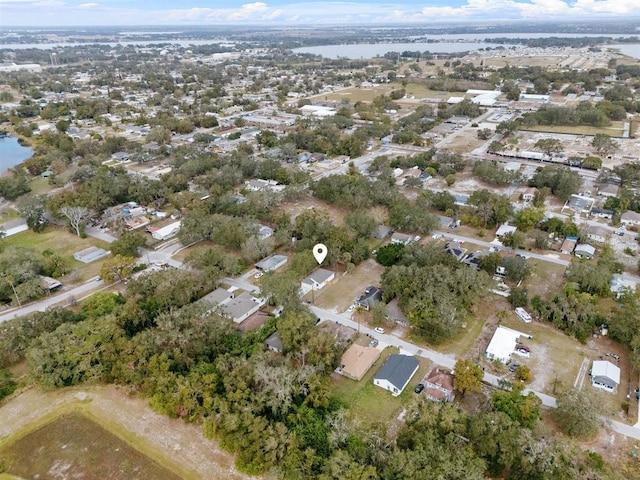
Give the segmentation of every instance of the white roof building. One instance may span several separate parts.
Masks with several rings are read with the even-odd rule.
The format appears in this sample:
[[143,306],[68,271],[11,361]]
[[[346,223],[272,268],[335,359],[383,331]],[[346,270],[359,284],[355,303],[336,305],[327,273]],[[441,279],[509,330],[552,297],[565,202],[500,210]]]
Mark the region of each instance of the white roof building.
[[498,238],[502,237],[508,233],[514,233],[517,229],[517,227],[509,225],[505,223],[500,226],[496,232],[496,238]]
[[498,326],[498,327],[492,338],[486,351],[486,355],[489,360],[495,361],[499,361],[506,364],[511,360],[511,355],[515,350],[519,338],[521,337],[531,338],[531,336],[527,334],[506,327]]
[[157,240],[163,241],[173,237],[177,235],[180,229],[181,225],[181,221],[177,221],[156,230],[152,231],[152,237]]

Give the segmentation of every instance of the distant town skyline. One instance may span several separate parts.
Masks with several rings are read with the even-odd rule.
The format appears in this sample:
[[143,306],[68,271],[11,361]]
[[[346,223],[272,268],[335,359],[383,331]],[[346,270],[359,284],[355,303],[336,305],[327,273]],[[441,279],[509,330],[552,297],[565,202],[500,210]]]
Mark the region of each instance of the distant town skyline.
[[0,26],[37,26],[176,25],[278,25],[367,24],[376,25],[512,20],[585,20],[591,18],[640,18],[640,2],[636,0],[424,0],[313,1],[271,0],[263,2],[234,2],[214,0],[101,0],[94,2],[75,0],[0,0]]

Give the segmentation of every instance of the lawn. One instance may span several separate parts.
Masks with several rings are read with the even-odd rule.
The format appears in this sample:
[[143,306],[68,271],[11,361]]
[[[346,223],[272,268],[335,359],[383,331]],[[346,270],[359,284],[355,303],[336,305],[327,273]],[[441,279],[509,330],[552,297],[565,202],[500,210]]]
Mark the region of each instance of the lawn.
[[352,105],[358,102],[372,102],[374,98],[384,95],[388,95],[393,90],[398,88],[398,86],[390,84],[372,87],[355,87],[328,94],[316,96],[315,98],[320,98],[331,101],[340,101],[347,99]]
[[29,185],[31,189],[30,195],[36,195],[44,193],[54,188],[49,184],[49,180],[47,178],[43,178],[38,176],[31,179]]
[[606,134],[613,137],[622,137],[623,131],[623,127],[622,122],[612,122],[612,126],[608,127],[574,126],[561,126],[541,125],[529,127],[524,126],[519,129],[525,131],[544,132],[561,134],[584,135]]
[[[432,90],[423,85],[409,83],[405,88],[405,90],[407,97],[413,96],[418,99],[425,98],[438,98],[442,100],[446,100],[457,92],[438,91]],[[397,89],[402,88],[401,84],[394,87]]]
[[77,413],[70,413],[62,416],[5,446],[0,452],[6,472],[26,478],[37,478],[54,475],[50,478],[60,478],[61,474],[66,478],[101,479],[116,479],[123,478],[132,479],[161,478],[169,480],[182,478],[134,448],[84,415]]
[[[315,305],[321,308],[328,309],[335,309],[339,312],[345,311],[354,301],[357,296],[363,293],[365,288],[370,285],[379,286],[381,276],[384,271],[384,267],[372,259],[369,259],[359,265],[350,274],[337,274],[335,280],[321,290],[317,290],[313,292],[314,300]],[[310,300],[312,295],[310,293],[302,298]]]
[[84,281],[97,275],[102,264],[101,260],[90,264],[84,264],[74,259],[73,254],[78,251],[93,246],[108,249],[108,244],[100,240],[89,237],[82,239],[67,231],[66,228],[49,226],[43,233],[35,233],[29,230],[7,237],[2,240],[2,244],[5,248],[9,246],[14,246],[32,249],[41,252],[50,249],[63,257],[67,260],[67,266],[70,271],[76,272],[73,277],[79,281]]
[[4,224],[6,222],[20,218],[20,216],[16,209],[10,208],[5,208],[1,210],[0,211],[0,224]]
[[373,377],[378,370],[390,355],[397,353],[397,348],[388,348],[383,351],[381,356],[361,381],[357,382],[351,379],[336,374],[332,374],[333,386],[333,396],[348,408],[350,413],[365,425],[370,425],[378,422],[387,423],[396,419],[402,410],[415,396],[413,389],[428,372],[432,367],[432,363],[426,359],[419,357],[420,367],[401,395],[393,397],[391,393],[373,384]]

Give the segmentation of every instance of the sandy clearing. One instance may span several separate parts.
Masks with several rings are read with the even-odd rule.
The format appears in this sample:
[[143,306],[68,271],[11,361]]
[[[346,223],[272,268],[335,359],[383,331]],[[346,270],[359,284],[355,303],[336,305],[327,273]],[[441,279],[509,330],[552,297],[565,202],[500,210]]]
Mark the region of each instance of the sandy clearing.
[[114,430],[122,429],[134,438],[134,445],[139,442],[163,455],[203,479],[232,480],[242,480],[260,477],[250,477],[235,470],[233,456],[222,450],[216,443],[205,438],[201,426],[170,418],[151,410],[146,400],[128,395],[123,389],[110,385],[105,386],[88,386],[84,388],[69,388],[46,392],[33,387],[15,395],[0,407],[0,442],[40,419],[59,410],[81,409],[105,423],[105,427],[113,426]]

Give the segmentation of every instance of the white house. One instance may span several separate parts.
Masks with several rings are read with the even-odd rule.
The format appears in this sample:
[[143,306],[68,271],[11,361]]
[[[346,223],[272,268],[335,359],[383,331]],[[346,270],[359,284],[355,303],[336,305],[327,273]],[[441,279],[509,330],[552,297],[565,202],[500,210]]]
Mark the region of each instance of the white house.
[[627,211],[623,213],[622,212],[620,219],[622,224],[627,224],[640,225],[640,214],[637,213],[633,211]]
[[411,356],[395,354],[390,356],[384,364],[373,377],[374,385],[378,386],[392,392],[393,397],[400,395],[419,367],[419,362],[415,357]]
[[509,233],[513,234],[517,231],[517,227],[505,223],[501,225],[500,226],[496,232],[496,238],[501,238],[505,235]]
[[313,272],[301,282],[301,289],[302,295],[306,295],[309,291],[322,289],[328,283],[335,279],[335,273],[331,271],[321,268],[319,268]]
[[175,237],[178,233],[181,226],[181,221],[177,221],[170,224],[160,228],[152,231],[152,237],[157,240],[163,241]]
[[574,251],[574,255],[579,257],[589,259],[593,257],[595,253],[595,247],[592,246],[587,244],[580,244],[576,246]]
[[617,388],[620,382],[620,368],[608,361],[594,361],[591,372],[591,378],[592,386],[602,389],[609,392],[614,392]]
[[531,336],[527,334],[508,328],[502,326],[498,326],[487,348],[486,353],[487,358],[492,361],[499,361],[506,364],[511,360],[511,354],[515,351],[519,338],[522,337],[531,338]]
[[409,245],[414,239],[415,238],[411,235],[395,232],[392,235],[391,239],[391,243],[394,244],[398,244]]
[[595,242],[604,243],[611,232],[602,226],[593,225],[588,227],[587,232],[587,238]]

